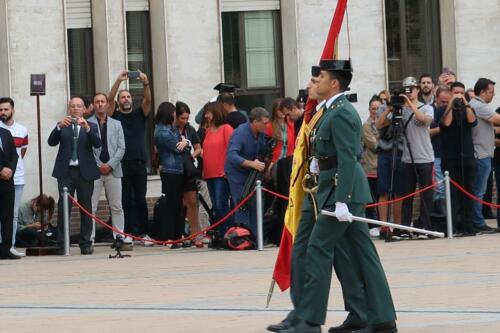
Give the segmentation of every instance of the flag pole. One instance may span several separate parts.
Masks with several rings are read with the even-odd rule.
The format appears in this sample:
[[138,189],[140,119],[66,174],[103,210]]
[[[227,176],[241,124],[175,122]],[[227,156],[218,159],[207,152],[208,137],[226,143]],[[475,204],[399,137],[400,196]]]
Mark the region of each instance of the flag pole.
[[274,291],[274,289],[276,282],[274,279],[275,278],[272,278],[268,293],[267,297],[266,308],[268,308]]

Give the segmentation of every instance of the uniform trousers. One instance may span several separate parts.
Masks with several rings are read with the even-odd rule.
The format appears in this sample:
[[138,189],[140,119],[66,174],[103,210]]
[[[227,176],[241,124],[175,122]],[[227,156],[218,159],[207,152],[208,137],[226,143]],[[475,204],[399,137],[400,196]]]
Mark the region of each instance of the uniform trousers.
[[[367,310],[365,297],[364,284],[356,273],[352,270],[345,268],[351,266],[349,250],[347,245],[344,240],[340,240],[339,245],[335,247],[334,253],[332,261],[334,270],[341,285],[345,309],[349,313],[345,322],[357,326],[363,326],[367,321]],[[291,299],[295,309],[300,303],[303,293],[304,285],[306,281],[307,250],[315,223],[315,215],[311,198],[308,194],[303,202],[300,222],[294,240],[292,255],[291,282],[290,289]],[[295,318],[295,310],[288,314],[287,319],[293,321]]]
[[[368,226],[360,222],[341,222],[334,218],[323,215],[319,215],[317,220],[313,227],[302,266],[305,267],[304,283],[296,310],[296,317],[314,324],[321,325],[325,323],[332,273],[332,263],[338,247],[343,248],[350,257],[350,261],[346,267],[346,262],[340,263],[336,266],[337,272],[349,272],[358,276],[364,285],[364,297],[367,309],[367,324],[374,324],[396,320],[395,310],[386,277],[375,247],[369,236]],[[364,216],[364,204],[349,204],[349,210],[353,215]],[[346,281],[347,285],[351,281]]]

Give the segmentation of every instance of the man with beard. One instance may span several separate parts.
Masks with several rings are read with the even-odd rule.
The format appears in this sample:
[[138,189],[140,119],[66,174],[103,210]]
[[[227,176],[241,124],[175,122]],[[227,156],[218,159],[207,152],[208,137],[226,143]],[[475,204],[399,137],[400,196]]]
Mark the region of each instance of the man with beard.
[[[151,92],[147,75],[139,71],[138,79],[143,83],[144,90],[142,103],[140,107],[133,109],[133,100],[130,91],[126,89],[121,90],[118,94],[118,107],[115,112],[115,97],[122,81],[127,80],[132,72],[122,71],[118,76],[108,95],[109,104],[108,115],[120,121],[123,129],[125,140],[125,153],[121,163],[123,172],[122,183],[122,205],[124,210],[125,220],[125,232],[131,234],[144,236],[147,232],[148,210],[146,201],[147,183],[146,157],[145,144],[146,121],[151,109]],[[126,237],[123,242],[130,246],[133,243],[131,237]]]
[[419,96],[418,98],[421,103],[432,105],[434,102],[434,84],[432,76],[429,74],[422,74],[419,79],[419,83],[420,89]]
[[14,101],[8,97],[0,98],[0,126],[10,131],[13,137],[17,153],[19,157],[14,175],[15,197],[13,215],[13,224],[12,247],[10,250],[11,253],[18,256],[24,256],[25,254],[16,250],[15,245],[16,234],[18,222],[18,209],[21,202],[24,185],[24,170],[23,159],[27,150],[28,140],[28,133],[26,128],[17,122],[14,121],[13,117],[15,112],[14,105]]

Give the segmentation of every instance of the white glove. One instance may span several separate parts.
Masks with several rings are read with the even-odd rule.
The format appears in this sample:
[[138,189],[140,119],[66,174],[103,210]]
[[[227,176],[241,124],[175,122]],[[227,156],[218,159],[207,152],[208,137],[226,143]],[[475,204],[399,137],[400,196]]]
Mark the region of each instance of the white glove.
[[352,222],[352,215],[349,211],[349,210],[346,204],[341,202],[336,202],[335,210],[334,213],[337,219],[342,222]]

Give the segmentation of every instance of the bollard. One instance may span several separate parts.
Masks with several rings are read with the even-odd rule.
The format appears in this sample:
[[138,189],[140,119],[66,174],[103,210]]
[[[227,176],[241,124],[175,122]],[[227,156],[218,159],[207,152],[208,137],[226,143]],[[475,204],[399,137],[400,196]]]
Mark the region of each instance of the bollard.
[[262,184],[260,180],[257,180],[255,189],[256,191],[256,202],[257,224],[257,249],[260,251],[264,250],[263,249],[263,209],[262,188]]
[[445,190],[446,212],[446,217],[448,238],[451,239],[453,238],[452,214],[451,199],[451,194],[450,181],[449,172],[445,170],[444,174]]
[[70,247],[69,226],[69,203],[68,188],[64,186],[63,191],[63,208],[64,220],[63,218],[64,224],[64,255],[69,257],[70,253]]

